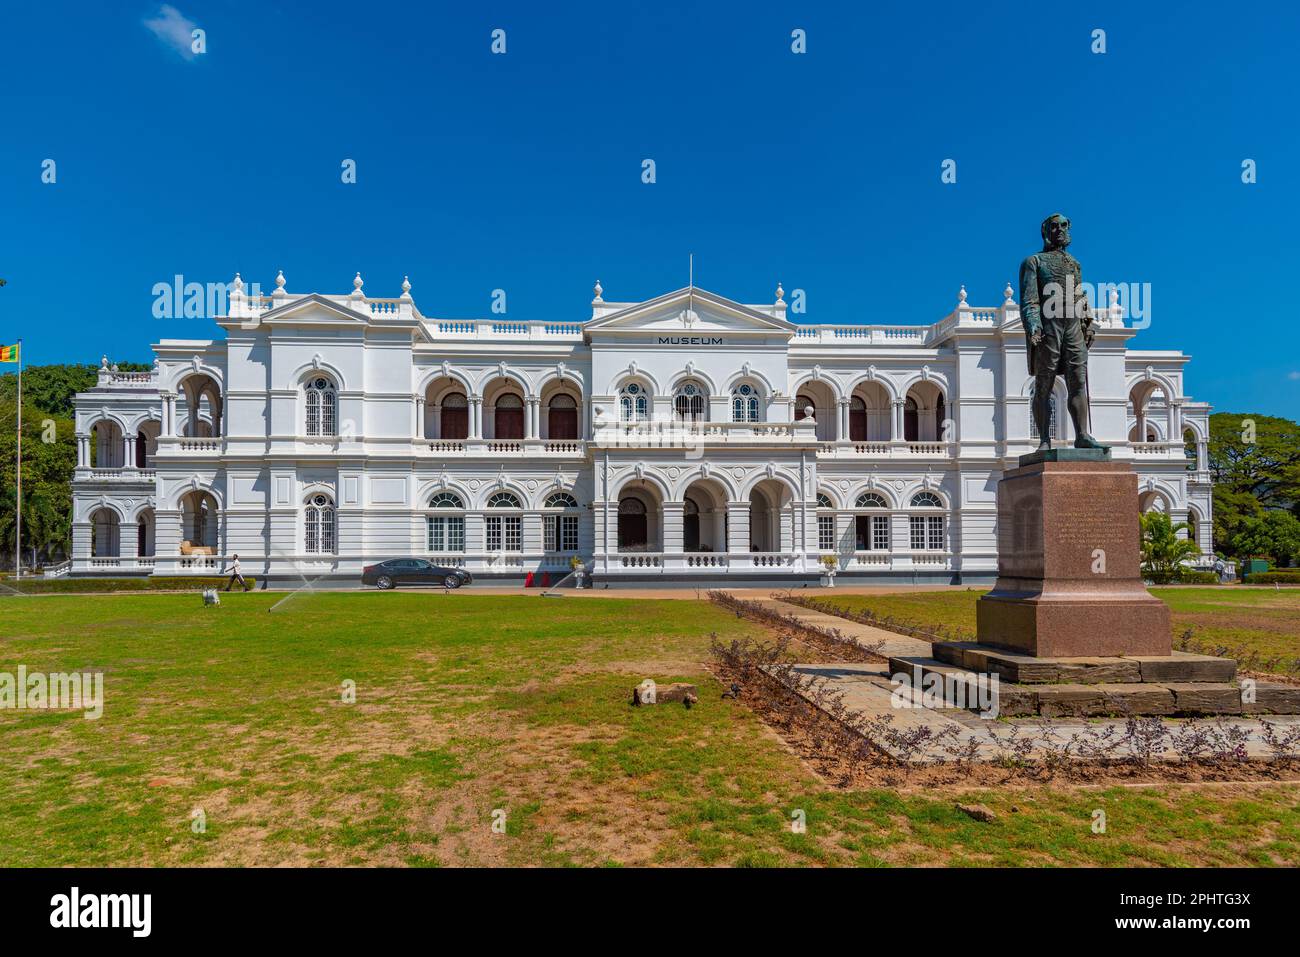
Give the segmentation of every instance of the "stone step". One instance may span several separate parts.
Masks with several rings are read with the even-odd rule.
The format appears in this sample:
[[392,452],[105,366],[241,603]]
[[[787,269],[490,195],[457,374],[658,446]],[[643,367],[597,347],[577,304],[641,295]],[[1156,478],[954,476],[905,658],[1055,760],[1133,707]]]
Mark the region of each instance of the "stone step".
[[933,657],[945,663],[989,674],[997,674],[1001,680],[1024,684],[1072,683],[1077,684],[1170,682],[1189,683],[1221,683],[1234,681],[1236,674],[1236,661],[1226,658],[1176,651],[1169,656],[1129,656],[1042,658],[1025,655],[975,642],[935,642],[932,646]]
[[1141,715],[1184,716],[1300,713],[1300,685],[1260,682],[1245,686],[1234,681],[1174,681],[1023,683],[1007,682],[999,676],[996,690],[979,684],[981,678],[987,680],[987,672],[977,672],[934,658],[905,656],[889,658],[889,672],[892,680],[903,674],[914,687],[941,697],[945,707],[961,707],[978,712],[984,710],[995,693],[997,716],[1090,717]]

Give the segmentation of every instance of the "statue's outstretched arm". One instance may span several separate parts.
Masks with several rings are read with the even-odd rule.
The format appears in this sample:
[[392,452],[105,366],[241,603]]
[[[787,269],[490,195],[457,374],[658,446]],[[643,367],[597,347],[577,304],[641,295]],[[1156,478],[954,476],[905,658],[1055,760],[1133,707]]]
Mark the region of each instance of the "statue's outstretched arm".
[[1042,339],[1042,321],[1037,276],[1036,264],[1032,256],[1022,262],[1019,279],[1021,299],[1021,313],[1022,324],[1032,344],[1037,345]]

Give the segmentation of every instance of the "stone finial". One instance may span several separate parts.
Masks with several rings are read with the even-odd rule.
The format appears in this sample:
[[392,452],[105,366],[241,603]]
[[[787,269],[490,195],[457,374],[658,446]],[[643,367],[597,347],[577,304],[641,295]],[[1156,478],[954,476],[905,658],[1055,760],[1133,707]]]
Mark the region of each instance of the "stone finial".
[[602,296],[603,292],[603,289],[599,279],[597,279],[594,286],[594,294],[593,303],[598,303],[603,302]]
[[963,309],[966,305],[967,297],[967,292],[963,283],[960,288],[958,298],[959,300],[958,307]]
[[277,289],[283,290],[286,281],[282,269],[278,271],[275,283]]
[[109,366],[108,357],[104,354],[101,359],[101,364],[100,368],[105,371],[107,371]]
[[232,284],[234,290],[241,292],[243,291],[244,285],[240,273],[237,272]]
[[1004,304],[1012,304],[1014,301],[1014,293],[1012,285],[1008,282],[1004,290]]
[[409,281],[409,276],[405,276],[401,287],[402,291],[402,298],[410,298],[411,285]]
[[776,290],[776,305],[783,305],[784,290],[780,281],[778,283]]
[[362,294],[363,280],[358,270],[353,281],[354,290],[355,290],[354,294],[358,295]]
[[1113,286],[1109,288],[1109,306],[1113,309],[1118,306],[1119,294],[1118,289]]

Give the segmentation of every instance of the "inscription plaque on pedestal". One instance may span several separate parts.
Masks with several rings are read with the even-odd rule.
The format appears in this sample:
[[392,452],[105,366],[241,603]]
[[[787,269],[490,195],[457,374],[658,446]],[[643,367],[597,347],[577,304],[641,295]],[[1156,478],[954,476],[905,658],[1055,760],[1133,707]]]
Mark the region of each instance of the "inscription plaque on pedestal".
[[1091,449],[1058,456],[1056,450],[1024,457],[1020,467],[1007,472],[997,485],[999,576],[993,590],[981,598],[977,606],[979,642],[1039,657],[1081,657],[1131,655],[1171,655],[1172,647],[1168,607],[1145,590],[1140,571],[1140,531],[1137,478],[1128,463],[1108,461],[1108,455]]

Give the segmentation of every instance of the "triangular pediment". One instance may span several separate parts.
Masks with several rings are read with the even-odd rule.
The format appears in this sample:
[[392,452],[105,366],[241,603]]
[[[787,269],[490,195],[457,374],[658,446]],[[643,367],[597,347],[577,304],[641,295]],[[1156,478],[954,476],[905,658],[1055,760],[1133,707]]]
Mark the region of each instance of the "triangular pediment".
[[309,294],[292,300],[261,314],[258,318],[260,323],[273,323],[282,322],[296,324],[332,323],[345,322],[350,324],[365,323],[367,318],[344,305],[317,294]]
[[793,334],[796,326],[789,322],[697,287],[686,287],[648,301],[627,306],[585,324],[585,332],[592,333],[644,332],[756,334]]

